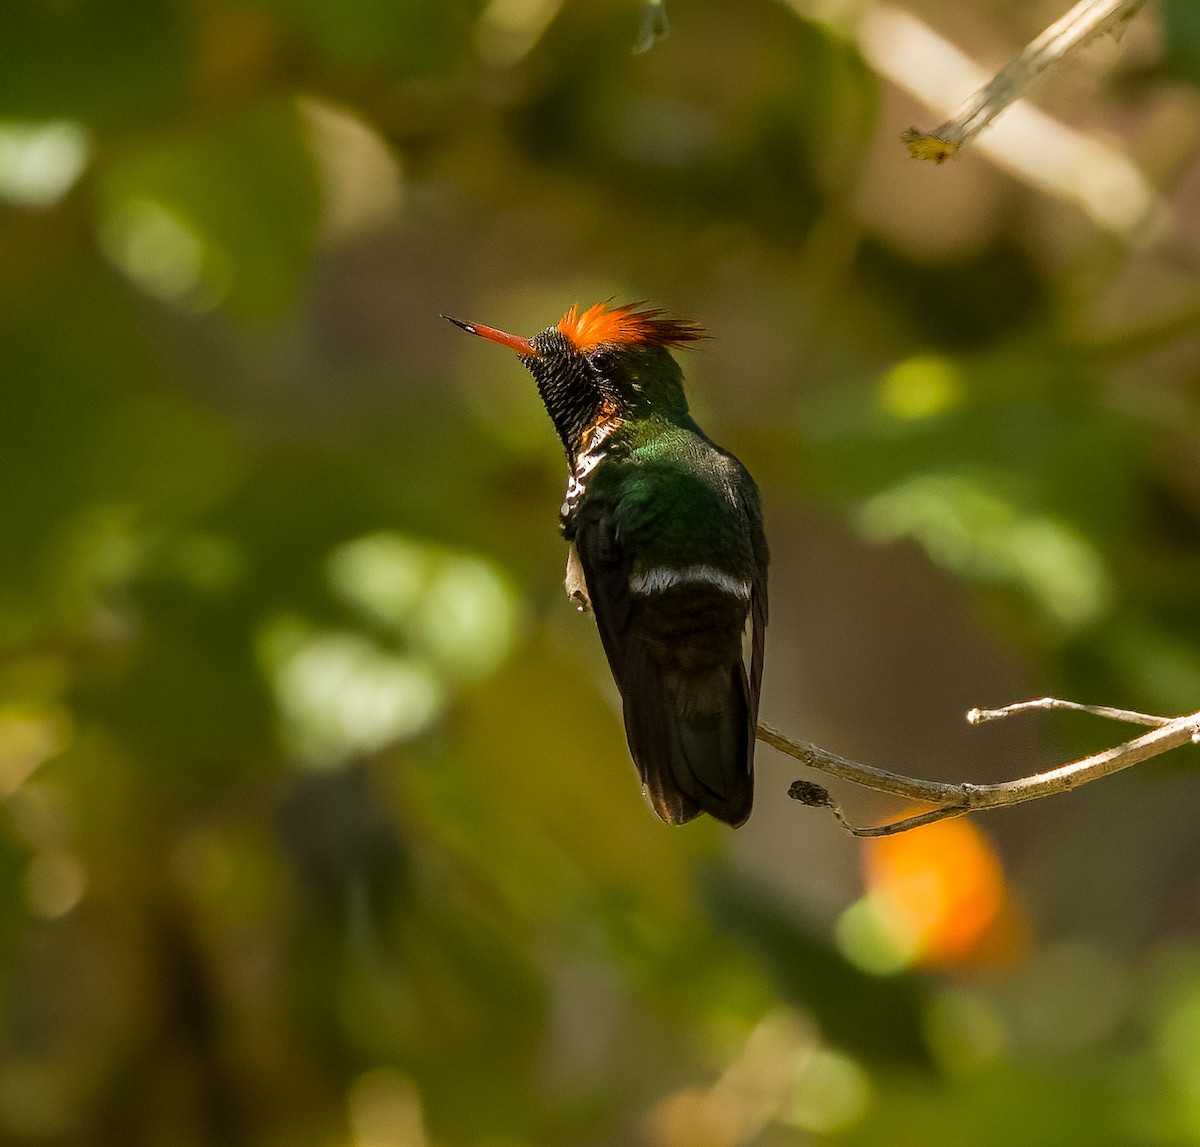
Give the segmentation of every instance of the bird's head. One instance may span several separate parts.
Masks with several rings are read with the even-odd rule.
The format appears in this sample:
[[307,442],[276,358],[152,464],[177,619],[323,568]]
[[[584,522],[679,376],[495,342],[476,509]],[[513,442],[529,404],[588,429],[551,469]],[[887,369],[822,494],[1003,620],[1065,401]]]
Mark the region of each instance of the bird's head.
[[444,316],[462,329],[512,349],[535,378],[540,395],[571,459],[588,450],[595,434],[631,419],[659,416],[673,421],[688,416],[681,371],[669,351],[706,337],[702,327],[689,321],[663,317],[658,309],[639,309],[640,303],[614,307],[599,303],[582,312],[575,305],[554,325],[529,338]]

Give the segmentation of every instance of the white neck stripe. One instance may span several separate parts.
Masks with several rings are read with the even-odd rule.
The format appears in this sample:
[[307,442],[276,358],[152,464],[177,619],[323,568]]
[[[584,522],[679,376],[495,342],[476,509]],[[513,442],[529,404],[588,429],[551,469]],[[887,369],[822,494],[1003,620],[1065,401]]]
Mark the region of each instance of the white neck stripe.
[[706,583],[735,596],[748,599],[752,593],[750,581],[740,580],[721,570],[709,565],[694,565],[676,569],[665,566],[654,567],[632,576],[629,583],[631,591],[636,594],[648,594],[685,584]]

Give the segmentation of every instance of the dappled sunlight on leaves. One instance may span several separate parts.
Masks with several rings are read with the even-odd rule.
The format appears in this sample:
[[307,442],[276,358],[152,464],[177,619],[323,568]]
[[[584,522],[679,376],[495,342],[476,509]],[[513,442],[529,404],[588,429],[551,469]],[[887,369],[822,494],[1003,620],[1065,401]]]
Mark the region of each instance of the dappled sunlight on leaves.
[[274,690],[284,742],[313,768],[335,768],[361,753],[372,753],[427,731],[443,712],[454,687],[491,674],[509,652],[517,635],[517,603],[511,588],[489,562],[389,533],[379,533],[352,540],[331,552],[324,566],[332,591],[371,624],[402,644],[399,651],[363,632],[325,629],[295,616],[281,616],[264,623],[257,640],[259,658]]
[[191,310],[210,309],[221,302],[228,289],[229,272],[219,251],[207,251],[203,238],[189,224],[160,203],[147,199],[131,199],[123,202],[104,220],[101,230],[101,243],[112,262],[141,288],[164,302],[185,301]]
[[710,1089],[678,1091],[662,1100],[648,1115],[648,1140],[655,1147],[731,1147],[756,1141],[768,1124],[775,1123],[814,1133],[832,1133],[851,1127],[862,1118],[871,1102],[870,1078],[852,1058],[824,1047],[809,1022],[801,1015],[781,1011],[769,1014],[754,1028],[742,1049]]
[[909,537],[920,542],[934,561],[956,573],[981,580],[1012,583],[1029,595],[1050,619],[1072,630],[1094,623],[1111,605],[1112,589],[1101,555],[1068,524],[1025,512],[990,490],[987,484],[966,475],[921,474],[868,500],[861,510],[860,525],[868,539],[881,543]]
[[375,752],[395,741],[419,735],[437,718],[444,703],[444,693],[432,668],[419,660],[387,653],[359,634],[345,631],[314,631],[296,619],[283,618],[267,624],[259,641],[263,659],[274,686],[286,743],[300,758],[316,768],[336,767],[357,753]]
[[325,566],[333,591],[375,623],[384,626],[430,656],[447,675],[456,679],[468,680],[490,674],[510,651],[517,635],[519,611],[515,592],[494,566],[480,558],[417,542],[394,533],[379,533],[346,543],[331,554]]
[[321,204],[318,167],[301,112],[291,102],[275,101],[259,105],[206,131],[125,150],[102,174],[99,205],[101,234],[111,258],[140,285],[158,298],[204,309],[223,303],[235,314],[251,317],[277,313],[293,300],[318,230]]
[[403,174],[400,160],[372,124],[355,115],[350,109],[310,97],[299,99],[298,108],[308,123],[321,174],[324,203],[324,237],[327,242],[345,241],[386,224],[400,212],[403,198]]
[[64,120],[39,123],[0,120],[0,199],[23,207],[48,208],[59,202],[80,177],[90,159],[90,144],[87,131],[82,124]]

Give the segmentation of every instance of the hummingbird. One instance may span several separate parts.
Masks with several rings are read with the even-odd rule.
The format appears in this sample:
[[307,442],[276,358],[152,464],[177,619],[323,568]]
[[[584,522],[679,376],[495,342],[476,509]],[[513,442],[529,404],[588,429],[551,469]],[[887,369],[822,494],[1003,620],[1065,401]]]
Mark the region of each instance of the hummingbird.
[[576,304],[554,325],[528,338],[446,316],[456,327],[513,350],[531,374],[565,450],[569,480],[559,519],[568,550],[565,590],[581,609],[593,612],[611,672],[620,693],[629,748],[652,808],[668,824],[684,824],[704,812],[736,828],[750,816],[753,798],[753,762],[767,616],[767,549],[757,486],[738,459],[706,437],[689,413],[681,369],[671,352],[708,337],[702,327],[638,303],[616,306],[601,303],[582,311]]

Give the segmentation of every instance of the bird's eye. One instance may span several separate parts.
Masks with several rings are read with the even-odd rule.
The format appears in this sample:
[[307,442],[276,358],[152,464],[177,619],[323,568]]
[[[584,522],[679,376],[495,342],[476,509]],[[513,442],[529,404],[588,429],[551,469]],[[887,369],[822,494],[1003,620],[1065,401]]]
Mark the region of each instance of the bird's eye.
[[616,364],[616,355],[610,350],[603,348],[597,348],[591,355],[589,360],[593,369],[602,374],[610,373]]

